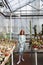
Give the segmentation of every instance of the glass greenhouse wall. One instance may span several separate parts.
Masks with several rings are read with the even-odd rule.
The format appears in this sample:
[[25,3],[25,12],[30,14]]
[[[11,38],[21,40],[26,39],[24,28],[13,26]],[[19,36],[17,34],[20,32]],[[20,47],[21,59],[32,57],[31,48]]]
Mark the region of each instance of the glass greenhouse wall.
[[[0,14],[0,33],[2,33],[6,38],[6,34],[8,34],[9,39],[11,34],[12,37],[16,37],[13,35],[17,34],[18,35],[21,29],[24,29],[25,30],[25,34],[29,34],[30,36],[30,21],[31,23],[31,33],[34,34],[34,28],[33,30],[34,25],[37,25],[37,34],[42,32],[43,16],[43,1],[41,0],[22,0],[24,1],[20,0],[15,1],[17,0],[6,0],[5,4],[6,3],[6,1],[9,6],[8,8],[8,5],[6,9],[6,7],[3,7],[3,12],[2,12],[0,7],[0,11],[5,15],[5,17],[4,16]],[[11,12],[13,13],[11,14],[17,16],[13,18],[14,17],[9,18],[11,17],[6,18],[6,16],[9,16],[10,16]],[[13,2],[14,2],[14,3],[13,4]],[[18,6],[17,7],[17,5],[18,5]],[[9,10],[8,11],[8,9],[9,9]],[[38,16],[37,17],[37,15],[38,15]],[[39,29],[40,29],[40,30],[39,31]]]
[[[31,17],[33,16],[29,17],[30,16],[26,17],[17,17],[9,19],[10,18],[5,18],[5,17],[1,15],[0,18],[0,33],[2,33],[6,38],[6,33],[10,39],[10,32],[13,39],[14,38],[16,33],[18,35],[21,29],[24,29],[25,30],[25,34],[29,34],[30,36],[30,20],[31,22],[31,31],[33,35],[34,33],[34,28],[33,30],[34,25],[37,25],[37,34],[41,33],[42,31],[43,18],[43,16],[37,16]],[[11,26],[11,20],[12,22],[12,27]],[[11,30],[11,28],[12,29],[12,33]]]

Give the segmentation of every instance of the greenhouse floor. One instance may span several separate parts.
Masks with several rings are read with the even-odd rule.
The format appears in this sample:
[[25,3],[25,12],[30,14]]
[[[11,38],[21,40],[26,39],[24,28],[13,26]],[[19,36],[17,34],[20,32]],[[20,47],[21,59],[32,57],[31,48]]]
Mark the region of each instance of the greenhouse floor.
[[[30,53],[24,53],[24,57],[25,61],[23,63],[23,61],[18,65],[35,65],[35,63],[34,52],[31,57]],[[41,53],[38,53],[38,65],[43,65],[43,53],[39,54]],[[17,65],[18,58],[18,54],[15,54],[14,57],[14,65]]]
[[[21,63],[18,65],[32,65],[32,63],[30,62],[32,62],[30,57],[28,53],[25,53],[24,56],[24,63],[22,60]],[[14,59],[14,65],[17,65],[18,58],[18,54],[15,54]]]

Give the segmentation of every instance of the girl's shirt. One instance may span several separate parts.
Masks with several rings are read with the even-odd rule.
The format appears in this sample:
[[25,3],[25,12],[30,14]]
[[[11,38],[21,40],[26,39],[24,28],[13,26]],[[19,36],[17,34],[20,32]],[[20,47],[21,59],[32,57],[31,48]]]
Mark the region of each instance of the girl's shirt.
[[19,44],[20,48],[23,48],[25,45],[26,38],[25,35],[20,35],[19,38]]

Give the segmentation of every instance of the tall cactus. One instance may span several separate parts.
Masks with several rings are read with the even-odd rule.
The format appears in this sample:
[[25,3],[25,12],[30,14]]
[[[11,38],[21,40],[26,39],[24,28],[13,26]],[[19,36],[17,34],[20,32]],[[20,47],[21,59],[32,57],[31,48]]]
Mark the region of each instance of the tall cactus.
[[30,38],[32,38],[32,26],[31,28],[32,24],[31,26],[31,20],[30,22]]

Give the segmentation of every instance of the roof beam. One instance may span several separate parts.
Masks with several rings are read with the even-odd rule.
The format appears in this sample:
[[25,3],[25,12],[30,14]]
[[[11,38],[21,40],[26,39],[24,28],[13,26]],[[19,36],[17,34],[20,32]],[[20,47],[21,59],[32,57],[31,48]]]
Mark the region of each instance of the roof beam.
[[15,10],[11,12],[14,12],[23,7],[30,4],[31,3],[35,1],[35,0],[32,1],[25,4],[20,7],[19,7]]
[[[10,17],[10,15],[5,15],[4,13],[0,12],[4,17]],[[17,17],[19,16],[13,15],[11,16],[13,17]]]
[[4,0],[2,0],[4,6],[7,8],[7,6]]
[[39,14],[41,15],[36,14],[38,15],[33,14],[35,15],[21,15],[21,17],[25,17],[32,16],[32,17],[37,16],[43,16],[43,15]]
[[10,11],[11,12],[12,12],[6,0],[4,0]]
[[5,16],[1,11],[0,14],[2,14],[5,18]]

